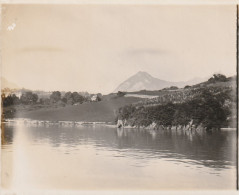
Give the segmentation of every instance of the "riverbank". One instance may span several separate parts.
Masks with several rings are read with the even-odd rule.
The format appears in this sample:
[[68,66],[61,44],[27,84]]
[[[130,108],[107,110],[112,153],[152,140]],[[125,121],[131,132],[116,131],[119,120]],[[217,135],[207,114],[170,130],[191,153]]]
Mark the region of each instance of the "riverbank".
[[[76,121],[59,121],[39,120],[34,120],[26,118],[16,118],[12,119],[6,119],[2,122],[5,124],[10,125],[24,125],[30,127],[70,127],[75,128],[85,126],[106,126],[118,129],[116,124],[112,122],[96,122]],[[145,127],[139,127],[133,126],[133,127],[129,125],[119,129],[143,129],[151,131],[152,130],[158,130],[160,129],[156,129],[151,126]],[[238,129],[234,128],[222,128],[219,130],[224,131],[235,131]],[[179,130],[186,131],[191,131],[190,129],[184,128],[182,128],[178,129],[174,127],[169,130],[176,130],[181,131]],[[199,129],[193,129],[196,131],[204,130],[203,128]],[[162,129],[160,130],[166,130],[164,129],[160,128]]]
[[14,125],[18,125],[35,126],[43,126],[47,127],[52,126],[71,127],[83,126],[92,125],[90,126],[100,125],[104,125],[116,127],[116,125],[112,123],[108,122],[95,122],[77,121],[58,121],[40,120],[34,120],[27,118],[15,118],[11,119],[6,119],[2,122],[5,124]]

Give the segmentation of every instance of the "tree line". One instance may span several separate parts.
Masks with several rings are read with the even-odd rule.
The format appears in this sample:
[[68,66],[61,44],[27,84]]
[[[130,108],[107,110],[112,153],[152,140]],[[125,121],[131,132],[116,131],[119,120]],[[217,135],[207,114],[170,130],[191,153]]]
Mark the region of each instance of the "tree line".
[[[92,101],[90,96],[84,96],[80,94],[77,92],[68,92],[63,95],[59,91],[55,91],[51,93],[50,97],[43,98],[39,98],[37,94],[30,91],[29,91],[24,93],[19,97],[15,95],[17,94],[11,94],[7,96],[5,96],[4,92],[2,95],[2,103],[4,107],[10,106],[13,105],[20,105],[18,104],[29,105],[39,104],[46,105],[55,105],[55,104],[63,106],[66,105],[81,104],[84,102]],[[102,97],[103,96],[99,93],[95,95],[97,96],[95,101],[101,101]]]

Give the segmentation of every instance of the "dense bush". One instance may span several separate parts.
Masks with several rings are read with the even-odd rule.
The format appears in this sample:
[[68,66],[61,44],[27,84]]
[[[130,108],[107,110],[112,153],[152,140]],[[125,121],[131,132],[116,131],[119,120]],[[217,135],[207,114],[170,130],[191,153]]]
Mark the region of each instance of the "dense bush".
[[10,95],[6,97],[4,96],[6,95],[2,94],[2,103],[4,107],[12,105],[15,105],[20,103],[20,99],[14,94]]
[[35,104],[38,100],[38,95],[31,92],[27,92],[23,94],[22,94],[20,98],[18,97],[14,94],[8,95],[7,97],[3,94],[2,94],[1,98],[2,96],[2,103],[4,107],[11,106],[11,105],[24,104]]
[[219,74],[214,74],[213,77],[212,77],[207,81],[209,82],[213,82],[211,83],[218,82],[224,82],[228,81],[227,77],[225,75]]
[[118,91],[117,93],[117,97],[122,97],[126,95],[126,92],[124,92]]
[[52,92],[52,94],[50,95],[50,99],[52,103],[57,103],[60,99],[61,101],[61,92],[57,91],[56,91]]
[[32,104],[36,103],[38,99],[38,95],[31,92],[27,92],[23,94],[22,94],[20,98],[20,102],[23,104]]
[[201,94],[195,97],[191,100],[181,103],[175,103],[177,104],[170,103],[154,106],[136,106],[130,105],[119,109],[118,118],[127,121],[128,125],[140,127],[141,126],[146,127],[154,123],[155,123],[157,127],[163,127],[170,128],[173,126],[185,126],[190,123],[196,127],[201,126],[207,129],[220,128],[227,125],[227,119],[231,114],[230,107],[226,106],[225,105],[226,100],[229,100],[230,95],[224,92],[214,94],[209,91],[205,89],[201,93]]
[[80,104],[84,102],[85,100],[86,102],[86,98],[79,94],[80,93],[75,92],[71,93],[72,92],[67,92],[62,99],[63,102],[67,104],[72,105],[76,103],[80,103]]
[[164,88],[161,90],[175,90],[180,89],[176,86],[172,86],[170,87]]

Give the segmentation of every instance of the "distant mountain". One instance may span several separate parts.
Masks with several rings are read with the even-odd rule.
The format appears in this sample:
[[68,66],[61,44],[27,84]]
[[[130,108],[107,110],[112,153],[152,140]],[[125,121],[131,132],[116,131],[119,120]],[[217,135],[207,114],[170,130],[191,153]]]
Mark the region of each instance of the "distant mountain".
[[188,81],[182,82],[173,82],[167,81],[152,77],[151,75],[146,72],[139,71],[139,72],[129,78],[118,86],[114,91],[115,92],[121,91],[130,92],[142,90],[158,90],[163,89],[163,88],[172,86],[183,87],[187,85],[192,85],[208,80],[206,79],[198,78],[192,79]]
[[7,88],[13,89],[17,89],[20,87],[18,85],[14,83],[9,81],[3,77],[1,77],[1,87],[2,89]]

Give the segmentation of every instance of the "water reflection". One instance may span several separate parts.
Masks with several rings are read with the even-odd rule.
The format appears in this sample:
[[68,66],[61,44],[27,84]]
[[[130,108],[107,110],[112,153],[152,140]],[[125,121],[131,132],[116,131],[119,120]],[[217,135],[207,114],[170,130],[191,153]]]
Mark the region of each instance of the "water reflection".
[[[47,128],[41,127],[31,127],[25,128],[26,132],[36,144],[40,144],[48,142],[54,147],[59,147],[63,145],[71,149],[79,145],[86,145],[88,144],[93,145],[100,150],[120,150],[126,154],[123,155],[130,155],[130,151],[136,152],[140,158],[168,158],[178,162],[181,159],[189,159],[196,163],[209,167],[216,168],[225,168],[229,165],[235,165],[236,163],[235,149],[236,145],[236,132],[232,131],[227,132],[223,131],[208,132],[196,131],[168,130],[155,130],[133,129],[119,129],[102,126],[87,126],[75,128],[51,127]],[[5,143],[11,143],[14,135],[14,126],[8,126],[4,136]]]
[[12,144],[14,136],[13,130],[14,132],[14,126],[10,125],[7,126],[7,130],[5,132],[5,126],[3,123],[1,126],[1,141],[2,145],[5,145]]
[[[44,152],[53,151],[43,155],[56,155],[55,151],[60,155],[66,155],[60,159],[66,159],[70,156],[79,163],[82,159],[81,155],[85,156],[84,161],[87,165],[87,159],[95,159],[94,168],[90,167],[89,170],[95,169],[98,171],[100,164],[109,163],[113,170],[120,171],[118,166],[115,165],[116,159],[118,164],[121,161],[129,167],[135,167],[137,171],[147,169],[155,165],[155,167],[161,166],[158,171],[162,174],[166,171],[162,169],[171,167],[172,163],[182,166],[187,170],[192,169],[198,170],[197,174],[202,172],[203,167],[207,168],[207,173],[215,176],[219,175],[221,171],[228,169],[235,168],[236,164],[236,131],[219,131],[209,132],[193,131],[171,130],[155,130],[133,129],[118,129],[101,125],[72,127],[57,127],[53,126],[45,127],[40,126],[30,127],[21,127],[20,130],[18,126],[5,124],[3,135],[2,148],[17,143],[14,150],[19,150],[19,146],[24,147],[21,143],[23,139],[27,150],[31,151],[34,147],[39,150],[39,154],[43,153],[40,148],[44,148]],[[100,169],[106,175],[107,170]],[[135,174],[135,170],[132,168],[132,174]],[[62,163],[69,164],[68,160]],[[149,173],[154,174],[150,168]],[[174,165],[171,171],[173,173]],[[50,166],[45,162],[47,167]],[[29,155],[33,155],[30,151]],[[122,172],[126,170],[122,168]],[[15,139],[16,134],[18,135]]]

